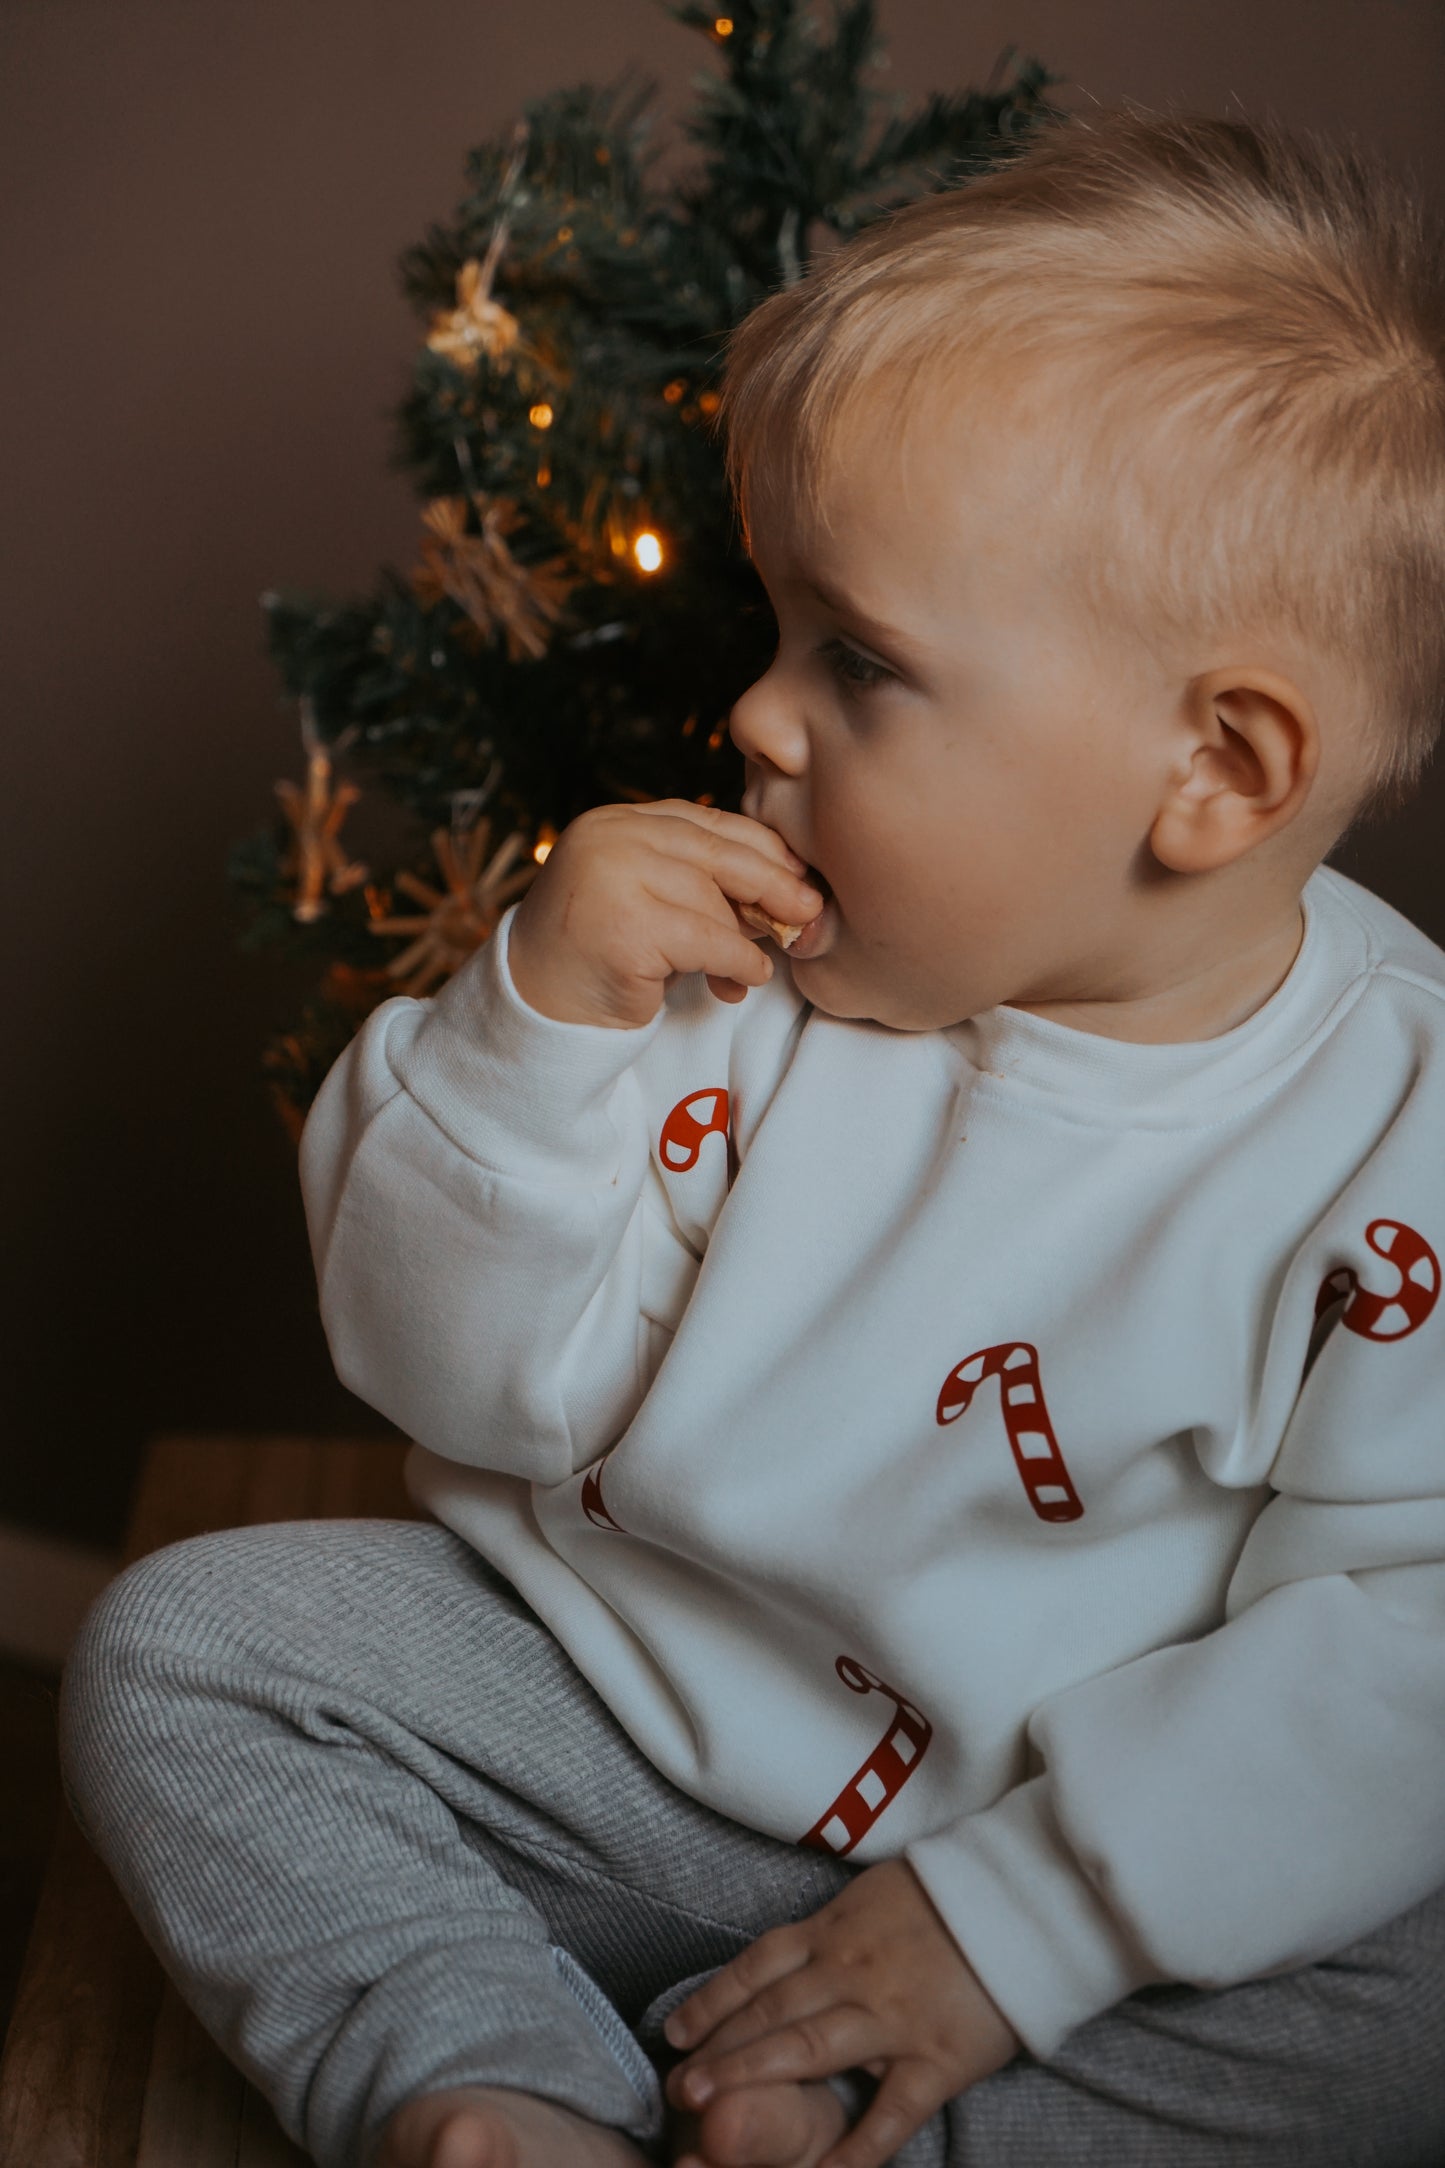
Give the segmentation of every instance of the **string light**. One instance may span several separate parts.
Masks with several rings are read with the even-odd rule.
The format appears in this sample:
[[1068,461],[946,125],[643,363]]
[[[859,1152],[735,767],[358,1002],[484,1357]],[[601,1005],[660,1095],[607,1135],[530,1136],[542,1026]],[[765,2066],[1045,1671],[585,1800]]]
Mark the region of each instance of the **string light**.
[[556,840],[556,831],[549,825],[544,825],[540,833],[539,839],[533,848],[532,857],[539,865],[545,863]]
[[633,543],[633,555],[639,567],[645,572],[652,573],[659,569],[663,560],[663,552],[660,540],[656,534],[649,530],[637,535]]
[[735,26],[733,19],[724,16],[720,16],[714,20],[714,31],[719,38],[724,38],[732,34]]
[[554,409],[548,404],[544,402],[533,405],[529,410],[529,422],[537,429],[544,430],[550,427],[554,419]]

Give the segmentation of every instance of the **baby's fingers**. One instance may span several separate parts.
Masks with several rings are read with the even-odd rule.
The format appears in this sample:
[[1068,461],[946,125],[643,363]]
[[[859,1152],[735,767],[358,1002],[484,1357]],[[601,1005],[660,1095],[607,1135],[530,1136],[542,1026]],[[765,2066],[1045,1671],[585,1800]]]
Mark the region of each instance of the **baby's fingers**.
[[715,2025],[705,2040],[669,2076],[666,2089],[675,2106],[689,2106],[704,2100],[710,2090],[724,2090],[711,2084],[712,2074],[726,2056],[770,2035],[780,2035],[847,2002],[834,1976],[814,1960],[760,1989],[746,2003]]
[[767,1931],[673,2011],[664,2023],[664,2034],[672,2047],[684,2051],[702,2042],[722,2022],[750,2002],[763,1989],[797,1971],[811,1960],[811,1943],[798,1928],[786,1927]]
[[770,851],[798,875],[807,872],[806,863],[773,829],[747,815],[699,805],[694,801],[671,799],[644,803],[634,810],[646,814],[687,820],[721,838],[740,840],[752,847]]
[[[775,926],[802,925],[814,918],[823,907],[824,897],[804,876],[807,867],[774,832],[751,819],[669,801],[635,809],[638,813],[654,816],[649,825],[656,849],[665,856],[701,870],[737,910],[754,909]],[[770,930],[766,923],[755,928],[758,933]]]
[[697,2111],[718,2094],[740,2088],[778,2082],[801,2082],[826,2078],[876,2057],[882,2044],[877,2016],[858,2006],[836,2003],[717,2055],[711,2054],[675,2076],[667,2089],[675,2104]]
[[872,2103],[846,2138],[825,2155],[816,2168],[882,2168],[953,2095],[935,2068],[918,2059],[895,2061],[888,2070]]

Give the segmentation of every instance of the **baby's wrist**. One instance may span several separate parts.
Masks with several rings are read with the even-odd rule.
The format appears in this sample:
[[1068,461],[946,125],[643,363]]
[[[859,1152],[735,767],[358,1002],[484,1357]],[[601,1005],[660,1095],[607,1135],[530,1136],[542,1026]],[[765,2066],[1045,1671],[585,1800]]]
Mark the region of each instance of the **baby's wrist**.
[[616,1013],[624,1004],[620,1001],[609,1002],[554,957],[537,958],[530,953],[520,917],[512,925],[507,962],[513,989],[525,1006],[552,1021],[616,1029],[638,1029],[651,1022],[663,995],[660,986],[650,1012],[640,1013],[645,1004],[640,1000],[634,1005],[638,1013]]

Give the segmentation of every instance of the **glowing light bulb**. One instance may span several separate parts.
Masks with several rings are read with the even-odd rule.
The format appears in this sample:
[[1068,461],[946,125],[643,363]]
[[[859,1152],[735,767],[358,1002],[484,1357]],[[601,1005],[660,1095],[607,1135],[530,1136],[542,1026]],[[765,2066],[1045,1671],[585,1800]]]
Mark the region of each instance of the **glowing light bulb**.
[[548,404],[544,402],[533,405],[529,410],[529,420],[533,426],[540,430],[544,430],[550,427],[554,419],[554,409]]
[[540,865],[546,862],[556,839],[556,832],[549,826],[544,826],[532,852],[533,860]]
[[663,550],[658,536],[649,531],[636,536],[633,545],[633,553],[637,563],[642,570],[650,573],[658,570],[663,560]]
[[733,19],[724,16],[720,16],[714,20],[714,29],[717,36],[721,38],[731,35],[735,27]]

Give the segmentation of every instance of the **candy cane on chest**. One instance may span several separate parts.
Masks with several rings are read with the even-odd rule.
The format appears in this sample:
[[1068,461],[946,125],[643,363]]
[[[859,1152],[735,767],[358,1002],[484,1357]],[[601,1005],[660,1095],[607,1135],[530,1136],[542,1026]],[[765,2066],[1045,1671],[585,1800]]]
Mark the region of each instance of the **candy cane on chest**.
[[1430,1243],[1407,1224],[1379,1218],[1366,1226],[1365,1243],[1392,1268],[1397,1284],[1386,1293],[1364,1288],[1353,1267],[1343,1267],[1325,1276],[1315,1303],[1316,1321],[1338,1303],[1344,1303],[1339,1322],[1349,1331],[1372,1341],[1400,1340],[1419,1328],[1433,1312],[1441,1290],[1441,1266]]
[[[665,1119],[659,1136],[658,1155],[663,1168],[670,1173],[689,1173],[698,1166],[704,1141],[714,1133],[725,1138],[729,1186],[735,1174],[737,1163],[731,1128],[731,1109],[728,1091],[720,1086],[688,1094],[673,1107]],[[605,1454],[585,1473],[580,1490],[580,1505],[587,1519],[596,1527],[620,1533],[626,1532],[609,1510],[602,1494],[601,1475],[610,1454]]]
[[626,1532],[610,1513],[604,1501],[601,1486],[601,1472],[610,1456],[610,1448],[585,1474],[580,1493],[580,1502],[587,1519],[595,1526],[616,1532]]
[[1080,1518],[1084,1511],[1063,1459],[1044,1399],[1037,1349],[1029,1343],[1002,1343],[972,1354],[951,1371],[938,1396],[936,1415],[939,1425],[949,1424],[968,1411],[978,1387],[987,1377],[999,1377],[1004,1419],[1017,1468],[1034,1512],[1046,1522],[1068,1522]]
[[894,1703],[894,1715],[878,1745],[800,1841],[800,1847],[818,1849],[840,1857],[852,1851],[868,1833],[920,1763],[932,1737],[932,1724],[893,1688],[848,1655],[837,1657],[835,1671],[844,1684],[857,1694],[880,1693]]
[[729,1093],[721,1086],[691,1093],[677,1103],[666,1117],[659,1137],[658,1154],[664,1172],[688,1173],[698,1165],[703,1143],[709,1135],[720,1134],[726,1141],[729,1185],[735,1175],[737,1164],[735,1148],[730,1125],[731,1111]]

